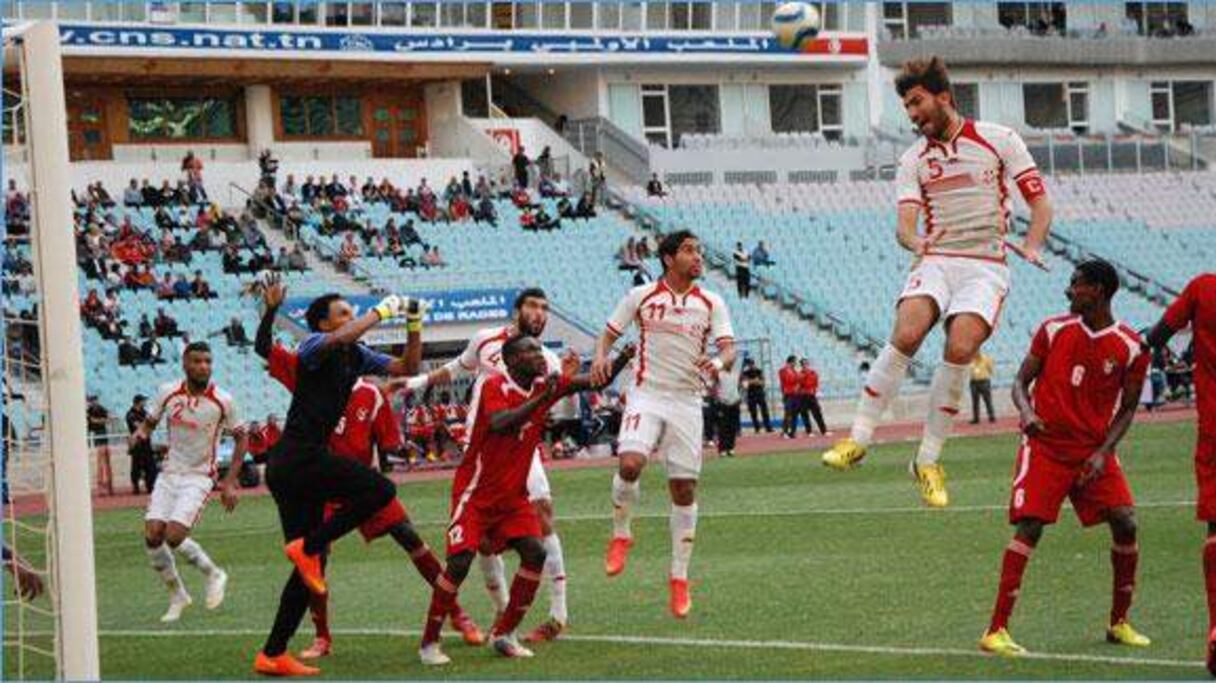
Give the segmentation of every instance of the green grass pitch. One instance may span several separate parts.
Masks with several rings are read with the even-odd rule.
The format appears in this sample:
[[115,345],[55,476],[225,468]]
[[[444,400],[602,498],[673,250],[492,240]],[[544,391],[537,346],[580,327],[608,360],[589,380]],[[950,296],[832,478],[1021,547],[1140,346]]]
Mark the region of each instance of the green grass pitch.
[[[1103,527],[1082,531],[1069,510],[1047,532],[1027,572],[1010,631],[1035,656],[1013,661],[981,656],[975,648],[992,608],[1001,552],[1011,534],[1004,512],[1017,437],[956,438],[944,452],[954,506],[945,512],[922,509],[905,467],[913,445],[878,446],[863,469],[843,474],[823,469],[811,452],[708,461],[700,492],[701,517],[692,568],[694,607],[690,619],[679,623],[666,612],[667,500],[661,467],[651,467],[644,476],[634,552],[625,574],[610,580],[603,575],[602,556],[609,531],[609,469],[559,470],[551,474],[567,561],[572,625],[567,640],[538,647],[535,660],[503,660],[488,649],[467,648],[451,635],[444,642],[455,664],[439,670],[423,669],[415,655],[429,591],[397,547],[387,539],[367,547],[355,535],[337,544],[330,570],[335,653],[321,663],[326,678],[602,679],[607,678],[1198,678],[1207,675],[1201,665],[1206,625],[1200,559],[1203,528],[1192,519],[1194,423],[1135,425],[1122,450],[1124,465],[1139,503],[1141,565],[1132,622],[1155,641],[1150,648],[1133,650],[1106,644],[1102,636],[1110,601],[1109,532]],[[178,564],[196,602],[175,626],[158,623],[167,598],[145,558],[141,540],[142,510],[108,511],[96,515],[97,578],[103,676],[122,679],[250,678],[251,661],[269,626],[287,568],[269,497],[245,498],[233,516],[212,503],[195,537],[231,575],[227,600],[215,613],[201,607],[202,579],[190,566]],[[439,547],[448,491],[447,481],[400,485],[399,493],[429,543]],[[475,566],[461,597],[479,623],[487,627],[492,612]],[[548,603],[543,586],[525,628],[544,618]],[[306,618],[292,648],[306,647],[313,629]],[[15,650],[6,646],[5,674],[14,674]],[[14,637],[14,614],[6,614],[6,640]]]

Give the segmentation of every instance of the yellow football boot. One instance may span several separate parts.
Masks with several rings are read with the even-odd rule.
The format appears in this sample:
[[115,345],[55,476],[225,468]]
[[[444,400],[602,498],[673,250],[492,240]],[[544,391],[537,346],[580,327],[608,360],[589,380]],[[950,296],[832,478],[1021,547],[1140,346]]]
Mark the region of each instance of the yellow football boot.
[[985,633],[978,644],[982,651],[1004,657],[1016,657],[1026,653],[1026,649],[1016,643],[1012,638],[1007,629],[1002,628],[994,632]]
[[859,444],[851,438],[844,438],[839,441],[829,450],[824,452],[822,456],[822,464],[838,471],[848,470],[857,465],[866,455],[866,447]]

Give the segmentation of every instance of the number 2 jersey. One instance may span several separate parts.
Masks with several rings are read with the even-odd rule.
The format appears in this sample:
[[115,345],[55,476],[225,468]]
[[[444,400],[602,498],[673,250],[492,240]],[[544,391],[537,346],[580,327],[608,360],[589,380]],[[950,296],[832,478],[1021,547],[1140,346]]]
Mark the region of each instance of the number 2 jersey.
[[1050,318],[1042,323],[1032,342],[1030,353],[1043,363],[1032,390],[1032,401],[1035,412],[1045,425],[1044,433],[1031,439],[1055,459],[1068,464],[1080,464],[1105,441],[1108,429],[1119,403],[1125,383],[1130,379],[1138,383],[1144,379],[1150,360],[1137,333],[1119,321],[1099,331],[1090,330],[1077,314]]
[[189,393],[186,380],[163,384],[159,389],[149,414],[150,419],[158,421],[167,418],[168,454],[162,467],[162,472],[174,474],[197,474],[214,477],[216,473],[215,460],[217,443],[223,430],[238,431],[244,427],[237,414],[237,407],[230,394],[215,384],[210,384],[202,393],[195,395]]

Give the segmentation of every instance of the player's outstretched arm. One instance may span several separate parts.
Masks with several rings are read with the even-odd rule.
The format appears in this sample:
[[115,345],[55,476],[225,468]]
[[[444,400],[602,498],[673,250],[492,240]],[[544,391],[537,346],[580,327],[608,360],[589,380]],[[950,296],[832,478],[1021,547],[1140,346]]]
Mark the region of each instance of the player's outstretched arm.
[[597,341],[591,369],[591,378],[595,386],[604,386],[612,382],[612,365],[608,359],[613,346],[620,335],[609,329],[605,329]]
[[636,354],[636,345],[628,344],[612,362],[609,371],[609,376],[606,382],[600,383],[596,382],[595,372],[572,376],[566,387],[559,392],[558,396],[563,397],[570,394],[593,389],[599,389],[611,384],[628,365]]
[[1041,372],[1043,360],[1033,354],[1028,354],[1024,359],[1019,369],[1012,391],[1012,400],[1019,412],[1021,429],[1026,435],[1031,436],[1042,433],[1045,426],[1034,410],[1030,397],[1030,387]]
[[[336,330],[322,335],[315,348],[311,349],[309,354],[323,352],[336,347],[348,346],[357,342],[365,334],[382,321],[394,318],[407,317],[410,307],[416,303],[408,297],[389,294],[374,307],[362,315],[347,322]],[[403,372],[393,372],[389,370],[389,374],[411,374]],[[393,363],[389,362],[388,367],[393,367]]]
[[503,409],[496,411],[491,415],[490,426],[490,431],[494,433],[503,433],[516,431],[530,419],[533,413],[550,403],[558,396],[558,387],[560,375],[553,373],[545,378],[545,386],[543,390],[537,393],[517,407]]
[[1050,198],[1045,194],[1040,194],[1031,201],[1030,206],[1031,214],[1029,228],[1023,244],[1023,250],[1028,261],[1035,264],[1042,263],[1041,252],[1049,234],[1054,212]]
[[421,335],[425,310],[420,300],[414,299],[407,299],[405,316],[407,321],[407,342],[402,357],[391,360],[387,367],[387,373],[394,376],[408,376],[416,374],[421,364],[422,350],[423,345]]
[[276,275],[269,277],[264,287],[263,298],[265,308],[256,334],[254,347],[256,353],[264,359],[268,359],[273,345],[273,327],[277,312],[285,298],[286,288]]

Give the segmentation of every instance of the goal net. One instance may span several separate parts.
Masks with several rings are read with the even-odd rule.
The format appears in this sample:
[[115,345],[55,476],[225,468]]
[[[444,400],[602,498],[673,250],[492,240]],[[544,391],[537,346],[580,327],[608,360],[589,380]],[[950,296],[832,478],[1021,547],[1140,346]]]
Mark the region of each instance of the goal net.
[[34,679],[98,680],[99,674],[88,445],[85,432],[84,382],[78,302],[64,90],[57,27],[48,21],[4,27],[3,125],[6,201],[1,246],[3,261],[3,395],[3,538],[5,557],[3,580],[3,679]]

